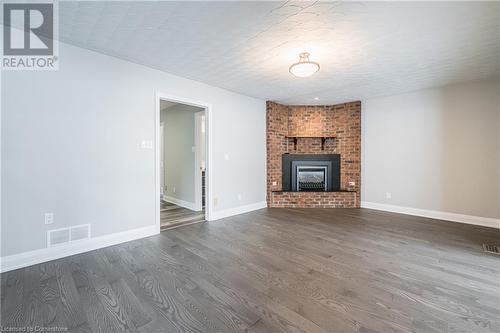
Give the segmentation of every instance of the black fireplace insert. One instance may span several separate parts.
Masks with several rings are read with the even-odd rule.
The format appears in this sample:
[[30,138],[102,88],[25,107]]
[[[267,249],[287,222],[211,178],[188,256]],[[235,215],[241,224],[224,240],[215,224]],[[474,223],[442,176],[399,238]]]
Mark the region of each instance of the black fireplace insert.
[[320,154],[316,155],[294,154],[283,154],[282,159],[282,177],[283,191],[340,191],[340,154]]

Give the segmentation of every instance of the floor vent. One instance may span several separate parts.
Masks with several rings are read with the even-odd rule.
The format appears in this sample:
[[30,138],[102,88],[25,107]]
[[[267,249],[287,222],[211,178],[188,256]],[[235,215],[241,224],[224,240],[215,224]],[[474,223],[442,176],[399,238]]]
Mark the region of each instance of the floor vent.
[[483,248],[485,252],[492,253],[500,255],[500,245],[488,244],[483,244]]
[[85,224],[83,225],[79,225],[71,227],[49,230],[47,232],[47,246],[50,247],[56,245],[67,243],[90,238],[90,224]]

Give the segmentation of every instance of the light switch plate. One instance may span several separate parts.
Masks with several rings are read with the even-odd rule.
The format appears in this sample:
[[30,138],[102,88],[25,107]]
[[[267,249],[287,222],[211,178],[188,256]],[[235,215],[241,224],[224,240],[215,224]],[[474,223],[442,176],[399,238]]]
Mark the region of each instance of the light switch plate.
[[153,147],[153,141],[151,140],[142,140],[141,143],[141,148],[144,149],[152,149]]
[[45,225],[48,225],[53,224],[54,220],[54,214],[52,213],[45,213]]

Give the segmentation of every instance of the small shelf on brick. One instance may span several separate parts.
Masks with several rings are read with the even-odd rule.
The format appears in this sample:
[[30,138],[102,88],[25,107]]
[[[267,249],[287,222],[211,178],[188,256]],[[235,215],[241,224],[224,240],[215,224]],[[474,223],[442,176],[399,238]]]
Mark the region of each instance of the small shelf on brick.
[[340,189],[342,190],[326,191],[289,191],[277,190],[273,190],[270,192],[275,193],[341,193],[339,192],[346,193],[354,193],[357,191],[355,190],[346,190]]
[[324,146],[327,139],[335,139],[335,136],[325,135],[327,136],[322,136],[302,135],[287,135],[284,137],[288,138],[292,138],[294,143],[294,150],[298,149],[297,148],[297,142],[299,138],[320,138],[321,140],[321,149],[324,150]]

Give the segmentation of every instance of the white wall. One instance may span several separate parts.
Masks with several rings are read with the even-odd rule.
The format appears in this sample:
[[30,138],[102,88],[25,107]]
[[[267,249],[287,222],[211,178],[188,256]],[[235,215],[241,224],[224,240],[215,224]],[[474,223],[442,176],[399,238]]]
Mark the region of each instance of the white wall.
[[[500,81],[496,80],[462,84],[363,101],[362,106],[362,198],[363,202],[384,204],[491,218],[500,218]],[[391,199],[386,198],[387,191],[393,195]]]
[[193,207],[195,206],[195,153],[192,149],[195,145],[195,113],[202,111],[205,109],[181,104],[176,104],[161,111],[161,118],[164,123],[165,128],[164,137],[164,161],[165,165],[164,188],[164,194],[168,197],[188,203]]
[[[2,116],[2,186],[1,255],[5,256],[46,247],[46,230],[90,222],[93,237],[154,225],[155,204],[154,149],[141,149],[141,140],[154,140],[155,91],[210,103],[212,107],[213,170],[211,186],[219,204],[213,207],[214,213],[237,212],[235,207],[260,204],[265,201],[265,102],[114,58],[61,43],[59,71],[32,71],[3,72],[1,96]],[[55,224],[48,226],[44,225],[44,212],[54,212]],[[237,192],[242,193],[242,199],[238,201]]]

